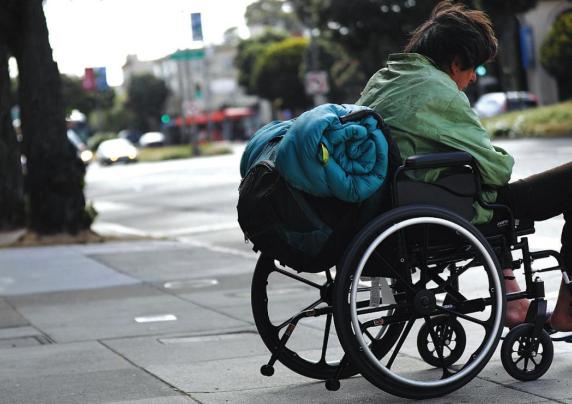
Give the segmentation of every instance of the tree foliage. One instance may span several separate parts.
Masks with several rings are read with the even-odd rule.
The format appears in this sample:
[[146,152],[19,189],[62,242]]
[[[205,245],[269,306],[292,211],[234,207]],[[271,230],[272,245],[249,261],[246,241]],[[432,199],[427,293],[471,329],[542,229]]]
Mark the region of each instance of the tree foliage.
[[301,19],[312,22],[319,31],[320,35],[342,45],[348,54],[360,63],[362,72],[368,77],[382,66],[390,53],[399,51],[405,44],[411,31],[427,18],[438,0],[426,0],[422,1],[410,0],[357,0],[353,1],[339,0],[315,0],[311,1],[301,0],[291,0],[294,9]]
[[257,94],[261,96],[277,103],[283,108],[299,109],[308,107],[311,103],[310,99],[306,96],[302,78],[301,68],[308,45],[308,41],[303,38],[299,38],[293,37],[267,46],[256,61],[251,79],[251,87],[255,89]]
[[248,5],[245,14],[245,18],[248,26],[255,26],[272,27],[283,30],[292,34],[299,34],[303,31],[303,26],[294,13],[288,10],[289,4],[282,0],[259,0]]
[[560,15],[555,21],[548,33],[541,47],[541,62],[543,66],[559,83],[561,98],[568,98],[572,97],[572,80],[569,75],[572,69],[572,12],[567,12]]
[[164,80],[156,77],[151,74],[142,74],[140,75],[134,75],[130,80],[127,87],[127,108],[132,111],[135,120],[134,127],[142,131],[156,130],[159,126],[161,116],[164,110],[166,100],[169,94],[169,90]]
[[572,12],[567,12],[558,17],[549,31],[541,47],[541,62],[544,68],[553,76],[559,78],[569,76],[572,69]]
[[115,93],[112,87],[102,91],[88,91],[83,88],[82,79],[72,76],[61,74],[62,94],[66,116],[73,110],[76,109],[87,115],[97,109],[106,110],[114,106]]
[[[356,0],[352,1],[342,0],[289,0],[300,19],[318,28],[320,38],[326,38],[340,44],[351,58],[359,63],[359,69],[367,78],[384,65],[389,54],[401,51],[415,28],[429,17],[432,10],[440,0]],[[504,66],[499,70],[518,73],[518,46],[514,43],[517,33],[516,14],[527,11],[536,5],[537,0],[452,0],[466,4],[469,7],[483,9],[490,15],[501,42],[501,59],[512,66]]]
[[252,94],[256,94],[255,90],[251,85],[251,79],[257,58],[263,53],[265,48],[269,45],[283,40],[288,36],[285,33],[273,30],[266,30],[263,34],[253,38],[240,41],[237,47],[237,55],[234,61],[235,66],[239,72],[238,83],[246,89],[247,93]]

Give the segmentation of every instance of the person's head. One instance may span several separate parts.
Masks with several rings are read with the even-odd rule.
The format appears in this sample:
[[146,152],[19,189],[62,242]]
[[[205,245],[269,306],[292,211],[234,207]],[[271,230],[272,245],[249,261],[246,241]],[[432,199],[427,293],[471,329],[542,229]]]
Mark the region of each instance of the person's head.
[[481,11],[467,9],[463,4],[454,4],[449,1],[442,1],[434,9],[429,19],[415,30],[404,50],[407,53],[418,53],[429,58],[434,62],[454,80],[460,90],[465,89],[470,83],[476,79],[475,68],[480,65],[492,59],[496,56],[498,44],[490,21],[486,14]]

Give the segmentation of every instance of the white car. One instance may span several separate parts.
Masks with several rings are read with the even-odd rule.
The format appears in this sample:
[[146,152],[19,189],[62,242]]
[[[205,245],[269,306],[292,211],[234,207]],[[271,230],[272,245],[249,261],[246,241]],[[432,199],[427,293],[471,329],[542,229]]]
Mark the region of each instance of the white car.
[[140,137],[138,142],[140,147],[150,147],[163,146],[165,143],[165,135],[160,132],[147,132]]
[[137,160],[138,152],[134,145],[125,139],[120,138],[103,141],[99,146],[95,154],[95,158],[100,164],[107,165],[119,162],[134,162]]
[[480,118],[485,118],[494,116],[506,112],[531,108],[538,107],[538,98],[533,94],[529,92],[519,91],[510,91],[508,92],[493,92],[482,95],[475,104],[474,109]]

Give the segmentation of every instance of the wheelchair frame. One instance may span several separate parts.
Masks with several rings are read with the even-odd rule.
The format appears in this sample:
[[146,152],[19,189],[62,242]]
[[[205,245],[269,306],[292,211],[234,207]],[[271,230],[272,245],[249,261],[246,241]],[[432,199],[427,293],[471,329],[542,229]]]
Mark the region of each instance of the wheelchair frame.
[[[322,285],[275,265],[273,258],[261,254],[252,281],[252,306],[255,323],[264,342],[271,352],[271,358],[261,369],[262,375],[271,376],[274,372],[274,363],[278,360],[292,370],[307,377],[325,380],[327,390],[337,390],[340,386],[339,380],[360,372],[371,382],[387,392],[409,398],[428,398],[450,393],[472,380],[487,363],[500,339],[506,302],[525,298],[532,300],[524,323],[512,329],[504,339],[501,352],[503,366],[511,376],[521,380],[533,380],[540,377],[549,369],[553,354],[552,340],[544,329],[546,318],[546,304],[543,281],[533,275],[561,269],[566,284],[572,289],[559,253],[552,250],[530,251],[527,237],[535,228],[524,226],[515,219],[509,206],[486,203],[481,196],[482,190],[478,168],[473,158],[467,152],[447,152],[408,157],[391,175],[390,194],[392,209],[382,214],[356,236],[340,260],[335,280],[330,270],[325,271],[326,281]],[[474,244],[477,257],[466,266],[484,265],[492,296],[460,302],[459,307],[466,305],[465,310],[483,311],[485,306],[496,304],[503,314],[495,317],[493,329],[477,350],[480,360],[475,360],[475,353],[457,373],[449,369],[464,351],[464,331],[456,319],[465,315],[462,311],[446,318],[436,312],[435,292],[420,290],[415,291],[399,290],[407,283],[397,280],[391,287],[389,300],[409,299],[405,309],[396,303],[388,316],[383,316],[365,323],[356,320],[358,309],[362,314],[368,312],[367,303],[356,298],[364,262],[359,262],[357,279],[353,279],[356,257],[364,251],[375,250],[378,245],[366,250],[375,235],[375,241],[389,231],[396,231],[398,250],[408,249],[402,231],[392,221],[392,215],[398,218],[409,217],[416,209],[437,217],[435,223],[442,223]],[[418,350],[425,362],[443,370],[441,379],[432,383],[408,381],[392,374],[389,370],[397,353],[392,353],[387,370],[377,365],[392,349],[399,351],[405,330],[408,334],[416,318],[425,318],[425,323],[418,333]],[[270,275],[275,272],[319,290],[319,299],[275,326],[269,318],[267,289]],[[402,185],[410,186],[412,182],[400,180],[408,171],[435,168],[454,168],[469,169],[473,182],[472,186],[460,191],[446,190],[457,202],[440,197],[438,190],[424,195],[406,195]],[[287,345],[301,319],[326,316],[320,360],[314,362],[303,359],[295,350],[290,350]],[[524,268],[525,291],[506,294],[500,266],[494,255],[486,261],[493,248],[521,251],[522,258],[512,261],[512,269]],[[505,212],[506,220],[501,230],[485,236],[467,221],[473,213],[471,204],[475,201],[485,208]],[[441,271],[449,271],[452,283],[445,287],[437,276],[430,280],[439,284],[432,291],[446,292],[443,308],[448,299],[455,299],[454,285],[457,270],[449,257],[445,257]],[[344,353],[340,361],[330,363],[325,360],[333,319]],[[380,326],[379,334],[365,342],[360,336],[366,324]],[[533,270],[532,262],[550,257],[556,259],[556,266]],[[445,343],[452,335],[458,338],[450,355],[445,358]],[[419,335],[432,340],[434,352],[423,351]],[[360,111],[341,118],[342,122],[360,119],[367,113]],[[360,287],[373,295],[374,286]],[[376,224],[383,232],[377,237]],[[374,113],[382,128],[382,118]],[[539,363],[534,360],[538,355],[543,357]],[[347,308],[347,302],[353,303],[355,307]],[[534,365],[530,371],[527,366],[531,361]],[[429,249],[425,240],[425,255]],[[385,299],[389,290],[385,284]],[[405,223],[416,223],[412,218]],[[425,257],[425,269],[429,260]],[[526,366],[518,366],[523,360]],[[406,317],[415,318],[407,322]]]

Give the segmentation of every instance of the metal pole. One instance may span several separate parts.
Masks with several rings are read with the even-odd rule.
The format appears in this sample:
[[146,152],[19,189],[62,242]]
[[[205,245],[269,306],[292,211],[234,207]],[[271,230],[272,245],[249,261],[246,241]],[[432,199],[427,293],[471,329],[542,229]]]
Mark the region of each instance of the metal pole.
[[[193,101],[194,98],[193,93],[192,68],[191,70],[190,65],[191,59],[186,59],[184,63],[185,67],[185,74],[187,81],[187,96],[189,101],[185,109],[185,120],[187,116],[187,110],[190,109],[190,105]],[[192,122],[190,125],[190,139],[192,150],[193,155],[197,156],[201,154],[200,153],[196,123]]]
[[212,108],[211,102],[210,83],[210,73],[209,69],[210,65],[209,56],[210,58],[210,54],[205,45],[205,55],[203,60],[204,72],[204,76],[205,82],[204,87],[205,107],[207,119],[206,125],[207,135],[207,141],[211,142],[212,138],[212,129],[213,123],[210,117],[210,113]]
[[183,75],[182,62],[181,60],[176,60],[176,62],[178,77],[179,91],[181,104],[180,105],[181,127],[181,142],[189,142],[188,133],[188,129],[186,121],[186,91],[184,79]]

